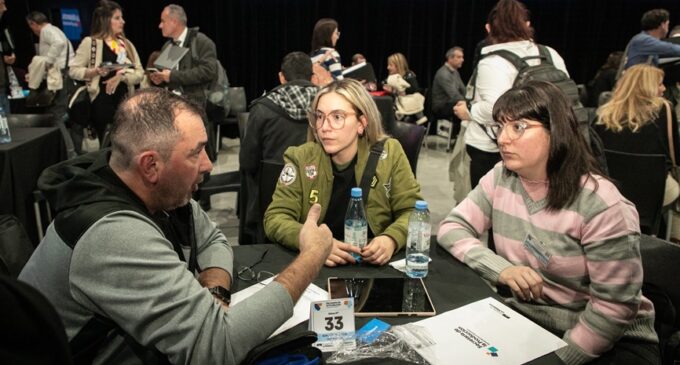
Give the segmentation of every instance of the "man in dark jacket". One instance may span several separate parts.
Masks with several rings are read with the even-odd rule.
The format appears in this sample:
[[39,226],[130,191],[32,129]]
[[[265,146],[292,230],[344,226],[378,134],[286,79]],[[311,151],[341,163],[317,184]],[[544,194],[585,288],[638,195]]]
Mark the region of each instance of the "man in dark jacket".
[[290,146],[300,145],[306,141],[308,124],[307,117],[308,107],[319,89],[311,82],[312,74],[312,64],[309,56],[301,52],[292,52],[284,57],[279,74],[280,85],[252,103],[245,135],[240,149],[240,167],[244,180],[241,188],[247,190],[241,193],[242,199],[246,199],[246,211],[242,212],[240,219],[244,221],[243,238],[255,244],[262,237],[257,235],[262,225],[262,214],[259,208],[259,193],[257,188],[259,184],[260,164],[261,160],[283,162],[283,152]]
[[217,63],[216,48],[214,42],[204,34],[198,31],[198,28],[187,28],[187,17],[183,8],[178,5],[172,4],[165,7],[161,14],[160,28],[164,37],[170,38],[164,45],[162,50],[173,44],[190,49],[180,61],[177,69],[170,70],[166,69],[159,72],[152,73],[150,77],[153,83],[157,85],[164,83],[170,89],[205,107],[206,98],[205,91],[209,86],[211,81],[217,77]]
[[[9,84],[6,68],[14,63],[16,59],[12,46],[6,38],[5,40],[5,33],[3,30],[0,34],[0,52],[3,56],[0,60],[0,105],[8,115],[10,112],[10,106],[7,94],[7,88]],[[7,9],[5,4],[5,0],[0,0],[0,20]]]

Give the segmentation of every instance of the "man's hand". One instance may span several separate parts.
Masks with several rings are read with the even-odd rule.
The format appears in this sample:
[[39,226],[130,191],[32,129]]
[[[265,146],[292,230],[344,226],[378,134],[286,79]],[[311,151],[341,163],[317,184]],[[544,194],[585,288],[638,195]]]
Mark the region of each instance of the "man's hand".
[[16,59],[16,56],[13,52],[11,55],[7,56],[8,55],[3,56],[4,63],[7,65],[12,65],[15,63]]
[[171,71],[167,69],[164,70],[152,72],[148,75],[151,80],[155,85],[159,85],[162,83],[169,83]]
[[372,264],[383,265],[387,263],[391,258],[397,247],[396,242],[390,237],[385,235],[381,235],[374,238],[363,250],[362,255],[365,261]]
[[326,266],[333,267],[340,265],[344,265],[349,263],[353,264],[357,262],[351,254],[353,252],[361,256],[361,250],[359,247],[333,239],[332,249],[325,263]]
[[526,301],[535,300],[541,297],[543,282],[539,274],[531,268],[526,266],[511,266],[500,273],[498,282],[501,284],[508,285],[513,292],[521,299]]
[[324,224],[318,226],[318,221],[320,216],[321,208],[320,204],[314,204],[310,209],[308,213],[307,218],[299,234],[299,249],[301,253],[308,252],[319,249],[324,258],[330,254],[333,246],[333,240],[331,230]]
[[287,289],[294,303],[298,301],[303,292],[317,275],[325,260],[331,252],[332,244],[332,234],[329,228],[324,224],[317,226],[321,210],[320,204],[314,204],[310,209],[305,222],[299,234],[299,245],[300,253],[293,262],[274,279]]
[[461,120],[466,121],[470,120],[471,118],[467,105],[465,101],[462,100],[457,102],[453,109],[454,114]]

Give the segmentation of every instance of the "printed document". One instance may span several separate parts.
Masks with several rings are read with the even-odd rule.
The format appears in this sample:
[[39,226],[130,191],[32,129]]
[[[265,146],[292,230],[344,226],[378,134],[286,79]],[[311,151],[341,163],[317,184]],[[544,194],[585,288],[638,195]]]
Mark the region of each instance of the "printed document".
[[405,339],[432,365],[451,364],[454,359],[456,364],[522,364],[554,351],[567,345],[564,341],[498,301],[490,297],[412,324],[425,328],[432,342]]

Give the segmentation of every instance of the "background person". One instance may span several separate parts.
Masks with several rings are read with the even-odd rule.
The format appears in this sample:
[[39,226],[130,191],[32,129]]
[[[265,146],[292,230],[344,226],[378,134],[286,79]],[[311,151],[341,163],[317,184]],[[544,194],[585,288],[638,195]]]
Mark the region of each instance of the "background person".
[[[264,219],[265,233],[272,240],[292,249],[298,248],[296,237],[301,227],[302,219],[313,204],[320,203],[322,208],[320,220],[328,225],[333,235],[333,249],[325,264],[329,266],[342,265],[355,262],[350,253],[361,254],[366,262],[381,265],[387,263],[395,252],[406,245],[408,219],[417,199],[421,199],[419,184],[414,177],[407,159],[399,142],[386,136],[383,130],[380,115],[372,98],[358,81],[350,79],[333,82],[319,91],[311,105],[307,143],[301,146],[288,148],[284,155],[285,165],[273,196],[273,200],[266,212]],[[371,147],[378,141],[384,141],[384,150],[378,161],[375,173],[376,183],[363,194],[369,194],[365,209],[368,222],[368,235],[370,243],[362,250],[344,242],[344,219],[350,197],[351,188],[359,185],[366,165]]]
[[[606,149],[630,153],[643,154],[661,154],[666,156],[667,163],[666,170],[667,175],[664,198],[664,207],[674,201],[680,193],[678,184],[669,173],[671,168],[673,159],[680,162],[680,148],[677,119],[671,108],[667,108],[668,101],[663,98],[665,87],[663,82],[664,74],[662,70],[652,66],[642,64],[633,66],[626,71],[619,80],[610,100],[598,109],[598,121],[594,127],[601,139]],[[680,216],[674,214],[671,232],[671,238],[676,241],[680,240]],[[668,131],[668,110],[671,110],[671,129],[673,134],[674,150],[670,151]]]
[[[124,21],[122,13],[122,9],[118,3],[108,0],[101,0],[93,13],[91,35],[82,40],[70,65],[69,72],[70,78],[87,81],[87,89],[92,103],[90,119],[99,139],[100,143],[104,144],[104,137],[108,126],[112,123],[115,112],[125,95],[134,92],[135,85],[139,84],[144,73],[139,56],[133,44],[124,35]],[[105,62],[116,64],[131,64],[134,66],[111,70],[100,66]],[[95,45],[95,64],[91,66],[91,49]]]
[[[639,247],[639,223],[635,206],[623,197],[612,183],[604,178],[582,134],[567,98],[555,85],[545,82],[534,81],[505,92],[496,102],[493,109],[494,128],[503,160],[484,176],[476,187],[441,223],[438,234],[439,244],[491,283],[509,286],[514,296],[506,302],[552,333],[562,334],[568,345],[555,352],[565,364],[582,364],[595,360],[592,364],[659,364],[658,339],[654,329],[654,307],[641,293],[643,273]],[[492,228],[497,253],[480,243],[480,234]]]
[[338,24],[334,19],[326,18],[321,18],[315,25],[313,31],[311,45],[311,52],[312,62],[319,64],[328,71],[330,72],[334,80],[343,80],[341,59],[340,54],[334,49],[340,37],[340,32],[338,29]]
[[[454,108],[454,112],[458,118],[464,121],[472,121],[468,126],[465,136],[466,150],[470,158],[470,181],[472,187],[476,186],[480,178],[486,174],[500,159],[499,149],[495,141],[489,135],[489,130],[485,125],[493,123],[492,112],[494,104],[500,95],[512,87],[518,71],[513,65],[498,55],[483,56],[493,51],[500,50],[507,50],[520,57],[535,56],[539,54],[538,48],[533,41],[534,32],[530,25],[528,11],[524,5],[516,0],[500,0],[490,12],[487,20],[489,45],[481,50],[482,58],[477,66],[477,76],[475,84],[475,94],[469,111],[465,102],[459,102]],[[554,66],[568,75],[563,59],[554,49],[548,47]],[[529,65],[538,64],[537,59],[527,61]]]

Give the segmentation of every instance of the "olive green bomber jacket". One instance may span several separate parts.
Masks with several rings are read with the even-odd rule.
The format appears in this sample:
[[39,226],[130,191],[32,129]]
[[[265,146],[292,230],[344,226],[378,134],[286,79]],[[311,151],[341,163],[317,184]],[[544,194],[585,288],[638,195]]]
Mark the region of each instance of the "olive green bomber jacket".
[[[271,203],[264,216],[264,224],[267,237],[290,248],[297,249],[299,232],[310,208],[315,203],[322,204],[320,222],[324,221],[331,194],[333,183],[332,161],[319,143],[309,142],[303,145],[288,148],[284,154],[285,165],[282,171]],[[414,209],[415,201],[421,199],[420,187],[413,174],[406,156],[398,140],[390,138],[385,141],[383,153],[378,162],[375,175],[377,180],[372,184],[365,209],[369,226],[375,235],[387,235],[395,240],[398,250],[404,247],[407,239],[409,213]],[[358,155],[355,171],[356,185],[359,185],[367,162],[370,149],[366,138],[359,138]]]

